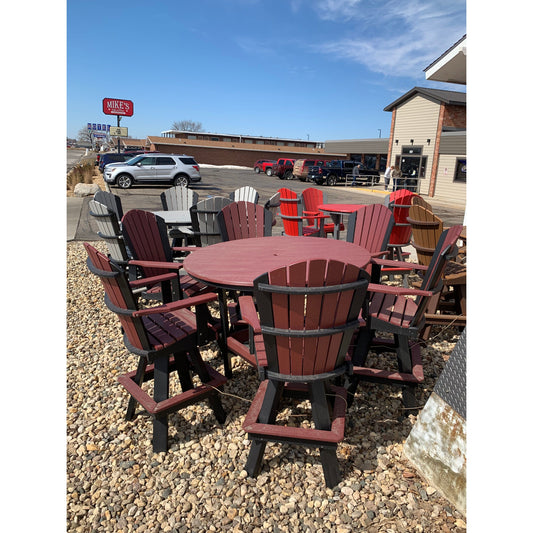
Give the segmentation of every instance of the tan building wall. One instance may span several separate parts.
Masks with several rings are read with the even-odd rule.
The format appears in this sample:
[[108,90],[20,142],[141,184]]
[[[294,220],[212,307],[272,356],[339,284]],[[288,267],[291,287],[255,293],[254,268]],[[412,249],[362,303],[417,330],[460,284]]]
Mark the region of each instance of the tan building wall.
[[454,175],[456,167],[457,159],[466,159],[466,154],[461,155],[453,154],[440,154],[438,164],[438,168],[437,172],[435,197],[440,198],[446,198],[452,204],[466,206],[466,193],[467,187],[466,183],[458,182],[454,181]]
[[403,147],[418,146],[422,147],[422,155],[427,157],[425,177],[420,180],[420,194],[429,194],[430,179],[439,120],[440,104],[423,96],[416,95],[405,103],[397,107],[394,123],[394,130],[391,135],[392,145],[391,161],[394,165],[397,155],[401,156]]

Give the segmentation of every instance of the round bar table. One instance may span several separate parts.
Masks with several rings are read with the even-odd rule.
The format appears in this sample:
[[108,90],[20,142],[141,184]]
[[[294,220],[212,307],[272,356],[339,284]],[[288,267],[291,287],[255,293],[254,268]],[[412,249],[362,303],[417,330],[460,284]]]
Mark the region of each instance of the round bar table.
[[291,236],[271,236],[267,237],[234,240],[219,243],[193,251],[184,260],[184,268],[188,274],[194,278],[218,289],[222,327],[219,345],[224,361],[226,377],[230,378],[232,374],[227,342],[229,329],[226,295],[226,290],[252,290],[255,279],[262,274],[283,266],[310,259],[328,259],[346,262],[363,269],[370,261],[370,253],[365,249],[355,244],[333,239]]
[[334,230],[333,235],[334,239],[339,239],[340,229],[340,224],[341,224],[343,215],[350,214],[362,207],[363,207],[363,204],[321,204],[316,207],[322,211],[330,215],[334,223]]
[[363,269],[370,261],[370,253],[365,249],[352,243],[330,239],[289,236],[272,236],[257,238],[241,239],[219,243],[196,250],[187,256],[184,261],[184,267],[189,275],[209,285],[232,290],[250,290],[256,277],[275,268],[309,259],[331,259],[347,262]]

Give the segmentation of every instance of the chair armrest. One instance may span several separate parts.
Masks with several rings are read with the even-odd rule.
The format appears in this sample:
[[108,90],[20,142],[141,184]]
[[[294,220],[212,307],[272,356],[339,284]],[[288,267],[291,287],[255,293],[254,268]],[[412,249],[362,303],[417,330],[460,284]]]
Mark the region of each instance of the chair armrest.
[[398,286],[380,285],[382,284],[369,283],[367,290],[370,292],[386,294],[390,294],[398,296],[401,295],[424,296],[431,297],[439,291],[425,291],[418,289],[414,289],[403,287]]
[[128,264],[136,266],[158,269],[169,269],[178,270],[183,268],[183,264],[179,263],[172,262],[156,261],[152,261],[134,260],[135,259],[128,261]]
[[388,251],[381,251],[377,252],[374,252],[370,253],[370,257],[372,258],[376,258],[380,256],[385,255],[389,253]]
[[218,299],[218,296],[214,293],[210,292],[205,294],[168,303],[160,306],[138,310],[132,313],[132,316],[136,317],[145,316],[153,314],[159,314],[178,310],[211,302]]
[[246,323],[251,326],[255,334],[261,333],[261,328],[254,301],[252,296],[246,295],[238,298],[242,321]]
[[161,275],[138,279],[129,281],[129,284],[132,289],[139,287],[150,287],[164,281],[166,281],[174,279],[178,276],[178,272],[173,272],[169,273]]
[[195,251],[199,249],[199,247],[190,246],[187,246],[183,247],[171,247],[172,252],[190,252]]
[[381,266],[387,267],[407,269],[410,270],[420,270],[424,271],[428,269],[428,266],[416,263],[412,263],[394,260],[382,259],[371,258],[371,263]]

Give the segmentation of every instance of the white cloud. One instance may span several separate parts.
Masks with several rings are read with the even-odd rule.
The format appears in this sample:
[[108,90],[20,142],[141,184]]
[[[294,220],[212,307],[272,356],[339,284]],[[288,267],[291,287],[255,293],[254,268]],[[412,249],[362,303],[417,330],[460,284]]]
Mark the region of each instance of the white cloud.
[[321,0],[315,4],[315,8],[319,16],[325,20],[350,20],[358,15],[358,11],[355,7],[363,0]]
[[334,20],[338,22],[357,19],[358,23],[356,36],[323,43],[314,48],[320,52],[355,61],[364,65],[371,70],[379,73],[417,78],[427,66],[466,32],[466,9],[465,0],[406,0],[402,2],[392,1],[338,0],[322,0],[314,6],[323,20]]

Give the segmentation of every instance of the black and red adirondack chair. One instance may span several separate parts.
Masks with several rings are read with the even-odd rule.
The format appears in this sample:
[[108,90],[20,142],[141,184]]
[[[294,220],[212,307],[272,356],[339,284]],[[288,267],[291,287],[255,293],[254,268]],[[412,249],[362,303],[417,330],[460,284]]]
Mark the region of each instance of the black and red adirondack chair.
[[[318,209],[318,205],[327,203],[327,195],[320,189],[311,187],[302,191],[301,195],[304,206],[303,214],[317,216],[324,214]],[[324,223],[324,234],[333,234],[334,230],[334,223]],[[306,223],[309,225],[317,225],[316,219],[308,218]],[[345,229],[342,223],[339,226],[339,231],[343,231]]]
[[[348,218],[347,225],[346,241],[361,246],[370,252],[371,257],[385,257],[388,253],[388,245],[390,236],[394,223],[394,218],[392,213],[388,208],[383,205],[377,204],[371,204],[362,207],[350,214]],[[376,265],[368,265],[367,270],[370,274],[373,269],[373,281],[379,282],[379,277],[382,269]]]
[[270,211],[257,204],[246,201],[235,201],[222,209],[217,215],[217,220],[223,241],[233,240],[247,238],[272,236],[272,215]]
[[[139,309],[123,270],[88,243],[84,243],[88,256],[87,264],[90,271],[100,277],[105,290],[105,303],[110,310],[117,314],[124,334],[124,343],[130,352],[139,356],[137,370],[119,376],[118,380],[131,395],[126,415],[127,421],[134,418],[137,402],[153,417],[153,452],[159,452],[168,450],[168,414],[203,400],[208,400],[218,421],[223,424],[226,416],[216,389],[220,389],[227,379],[203,361],[198,348],[198,331],[203,325],[189,308],[193,306],[204,305],[216,299],[216,295],[212,293],[162,305],[154,308]],[[178,372],[181,391],[169,398],[169,381],[172,371]],[[149,395],[142,386],[146,380],[153,380],[153,396]],[[192,369],[197,373],[202,383],[195,387],[191,378]],[[147,277],[143,282],[149,286],[152,281]]]
[[[254,291],[259,318],[251,296],[240,297],[243,320],[247,321],[254,332],[254,348],[262,381],[242,426],[252,443],[245,469],[249,475],[256,476],[261,468],[261,463],[267,442],[286,442],[307,447],[318,447],[327,487],[334,487],[341,479],[336,454],[337,443],[343,440],[346,402],[346,389],[332,385],[331,381],[351,370],[345,358],[351,337],[359,324],[359,315],[368,284],[368,274],[352,265],[327,259],[317,259],[294,264],[266,273],[255,280]],[[294,393],[310,398],[314,427],[290,427],[282,422],[277,422],[276,417],[283,397]]]
[[[166,224],[162,218],[148,211],[140,210],[129,210],[122,219],[122,227],[124,238],[132,256],[129,264],[135,266],[141,270],[144,277],[150,277],[168,272],[178,273],[184,267],[181,263],[173,261],[173,252],[177,252],[192,249],[187,247],[171,247],[168,240]],[[157,299],[162,298],[163,302],[179,299],[185,296],[193,296],[209,290],[206,285],[193,279],[187,274],[179,274],[174,280],[161,283],[160,296],[154,289],[145,295],[150,298]]]
[[[425,324],[425,314],[431,298],[441,292],[443,283],[442,278],[445,266],[456,244],[462,229],[461,224],[450,228],[441,235],[431,262],[428,266],[382,259],[370,260],[385,266],[396,266],[401,263],[401,267],[425,271],[424,277],[419,289],[415,289],[370,283],[368,289],[368,313],[366,326],[359,329],[356,346],[352,355],[353,369],[352,383],[348,391],[354,393],[360,380],[382,383],[401,385],[403,389],[403,403],[408,408],[416,408],[415,388],[424,378],[419,344],[416,340]],[[398,370],[387,370],[365,366],[370,349],[379,352],[395,352]],[[375,338],[376,330],[393,334],[394,340],[390,341]]]
[[[329,217],[325,215],[308,215],[304,216],[302,198],[295,192],[286,188],[281,188],[277,191],[280,193],[280,216],[282,220],[284,228],[283,234],[291,236],[306,236],[325,237],[324,226],[324,220]],[[310,219],[314,222],[308,226]]]

